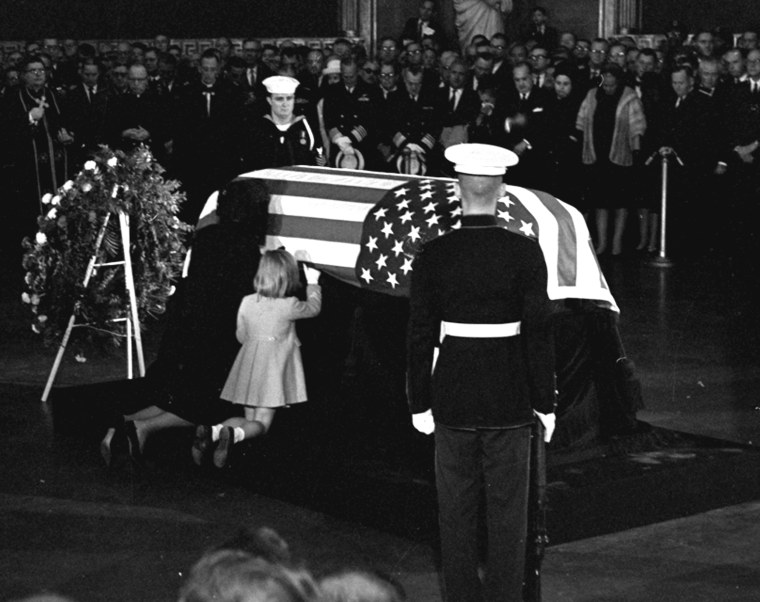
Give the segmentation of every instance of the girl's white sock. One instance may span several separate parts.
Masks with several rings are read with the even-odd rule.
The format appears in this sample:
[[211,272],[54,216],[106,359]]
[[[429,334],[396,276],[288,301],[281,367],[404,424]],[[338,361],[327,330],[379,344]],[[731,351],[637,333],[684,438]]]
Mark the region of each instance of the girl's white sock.
[[245,438],[245,432],[243,428],[241,427],[234,427],[233,431],[234,433],[234,443],[236,444],[244,440]]
[[224,427],[220,424],[216,424],[218,425],[213,425],[211,428],[211,435],[212,441],[218,441],[221,430]]

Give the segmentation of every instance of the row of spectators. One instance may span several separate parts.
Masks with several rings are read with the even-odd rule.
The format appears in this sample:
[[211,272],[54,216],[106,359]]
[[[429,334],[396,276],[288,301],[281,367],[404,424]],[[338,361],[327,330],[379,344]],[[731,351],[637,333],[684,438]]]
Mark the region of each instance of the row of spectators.
[[[373,53],[338,38],[328,52],[284,42],[278,49],[247,38],[238,54],[228,38],[217,39],[215,49],[187,57],[163,35],[151,46],[121,42],[111,49],[50,39],[28,45],[26,55],[6,55],[0,115],[5,133],[2,151],[4,173],[16,175],[18,218],[27,222],[37,213],[39,196],[67,179],[100,143],[126,149],[145,142],[189,193],[184,218],[193,221],[208,194],[242,171],[270,166],[275,155],[303,163],[327,161],[334,166],[433,175],[451,174],[442,152],[446,146],[465,140],[499,144],[519,154],[521,163],[507,175],[510,183],[546,190],[588,212],[596,210],[598,252],[606,251],[608,214],[615,209],[612,254],[621,253],[627,209],[639,209],[639,249],[657,250],[657,212],[660,195],[659,170],[644,165],[658,151],[680,158],[673,194],[674,220],[698,209],[719,190],[730,188],[735,209],[743,211],[757,189],[754,156],[760,137],[760,96],[751,91],[760,78],[760,53],[756,31],[748,28],[737,40],[705,30],[694,33],[690,42],[674,27],[661,49],[637,48],[633,38],[583,40],[547,26],[545,11],[537,9],[541,24],[528,39],[510,42],[504,34],[476,36],[462,52],[444,48],[434,35],[383,37]],[[306,117],[316,140],[287,140],[291,147],[286,153],[257,152],[260,119],[271,110],[263,80],[274,74],[298,78],[294,113]]]

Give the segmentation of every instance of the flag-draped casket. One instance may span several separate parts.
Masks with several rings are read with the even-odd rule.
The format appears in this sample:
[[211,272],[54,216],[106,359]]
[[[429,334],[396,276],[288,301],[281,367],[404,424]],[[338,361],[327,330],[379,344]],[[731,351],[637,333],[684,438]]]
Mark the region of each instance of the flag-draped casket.
[[[398,296],[408,296],[413,257],[424,242],[460,226],[461,208],[455,180],[313,167],[288,167],[255,171],[239,176],[238,181],[257,180],[265,183],[271,195],[266,236],[266,248],[284,247],[301,260],[307,261],[340,280],[377,292]],[[544,254],[548,272],[548,294],[550,299],[588,299],[607,309],[618,310],[597,262],[584,219],[577,210],[546,193],[508,185],[507,195],[498,202],[497,220],[506,229],[538,241]],[[204,213],[202,224],[214,207],[213,196]]]
[[[386,372],[387,381],[403,370],[403,320],[386,320],[377,298],[398,299],[408,296],[414,256],[425,242],[461,225],[461,209],[456,180],[303,166],[260,170],[240,175],[234,182],[237,189],[264,183],[270,194],[269,204],[261,219],[266,219],[265,247],[272,249],[282,247],[331,276],[372,296],[366,326],[359,330],[385,350],[384,357],[392,357],[393,368]],[[621,431],[632,426],[639,403],[630,365],[619,361],[624,354],[617,330],[618,309],[598,263],[583,216],[574,208],[543,192],[507,185],[507,195],[498,201],[497,220],[504,228],[537,241],[545,259],[548,273],[547,296],[563,309],[555,320],[555,331],[560,417],[555,444],[571,444],[605,430],[604,423],[612,425],[608,432]],[[215,195],[210,198],[198,226],[214,221]],[[388,336],[396,342],[389,346]]]

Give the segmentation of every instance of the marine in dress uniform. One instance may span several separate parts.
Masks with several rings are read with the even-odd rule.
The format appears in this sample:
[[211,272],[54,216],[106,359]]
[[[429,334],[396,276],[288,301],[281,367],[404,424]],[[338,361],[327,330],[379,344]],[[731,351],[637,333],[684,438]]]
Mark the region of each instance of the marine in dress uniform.
[[[518,163],[514,153],[499,147],[477,144],[462,144],[447,148],[446,155],[459,175],[463,214],[461,227],[426,243],[415,259],[412,270],[408,340],[408,395],[413,424],[421,433],[435,432],[436,468],[443,580],[447,602],[521,600],[526,542],[530,427],[535,411],[546,427],[547,441],[553,432],[555,400],[554,359],[548,322],[547,271],[538,243],[497,226],[495,216],[497,200],[506,192],[501,180],[507,166]],[[484,582],[479,578],[478,513],[481,487],[486,497],[487,557]],[[436,362],[433,354],[440,341],[440,352]]]

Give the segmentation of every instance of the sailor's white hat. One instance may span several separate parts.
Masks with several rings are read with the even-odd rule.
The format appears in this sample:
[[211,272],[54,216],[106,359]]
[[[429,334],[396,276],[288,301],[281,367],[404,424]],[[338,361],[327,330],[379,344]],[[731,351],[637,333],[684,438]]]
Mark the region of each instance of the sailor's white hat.
[[263,84],[269,94],[283,94],[285,95],[294,94],[299,84],[298,80],[290,77],[276,75],[278,76],[271,76],[263,80]]

